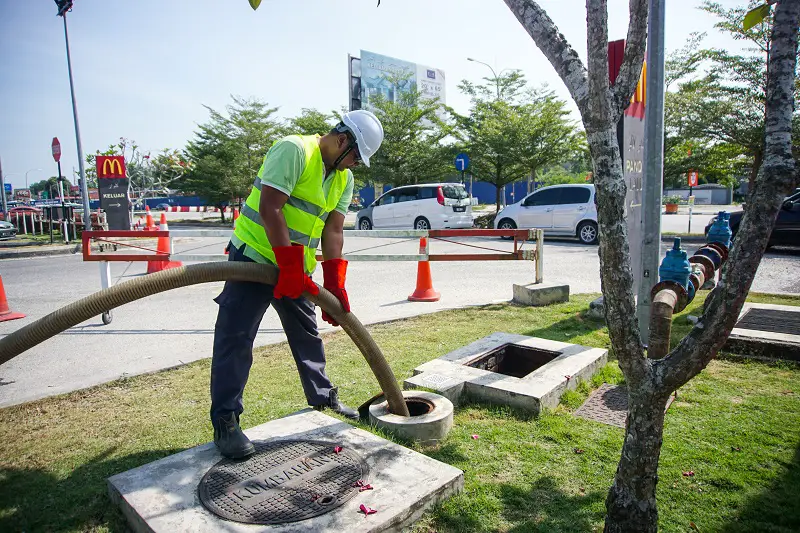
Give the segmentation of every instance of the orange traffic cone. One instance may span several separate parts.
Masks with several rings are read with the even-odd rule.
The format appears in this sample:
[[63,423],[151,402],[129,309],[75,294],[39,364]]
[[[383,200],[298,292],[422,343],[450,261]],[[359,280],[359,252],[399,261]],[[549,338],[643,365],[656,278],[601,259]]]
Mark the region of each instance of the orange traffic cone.
[[155,230],[155,226],[154,222],[149,206],[146,206],[146,224],[145,229],[146,231],[150,231]]
[[[179,261],[168,261],[148,261],[147,275],[149,274],[172,268],[182,267],[184,265]],[[170,248],[169,237],[159,237],[157,243],[157,252],[160,254],[170,254]],[[160,222],[160,231],[168,231],[168,225],[166,221],[165,213],[162,212]],[[151,217],[149,212],[147,217]]]
[[26,316],[25,314],[12,312],[8,304],[1,276],[0,277],[0,322],[23,318]]
[[[440,293],[433,288],[432,283],[429,261],[418,261],[418,267],[416,287],[415,291],[407,297],[409,301],[434,302],[440,300]],[[420,237],[420,254],[424,253],[427,246],[427,237]]]

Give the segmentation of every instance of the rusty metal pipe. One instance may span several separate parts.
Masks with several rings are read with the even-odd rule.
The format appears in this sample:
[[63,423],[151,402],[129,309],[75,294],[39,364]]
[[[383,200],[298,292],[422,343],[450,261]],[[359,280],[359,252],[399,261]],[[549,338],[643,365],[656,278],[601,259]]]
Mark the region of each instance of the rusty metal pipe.
[[655,296],[651,305],[651,309],[649,329],[650,333],[648,349],[648,357],[652,359],[660,359],[666,356],[670,349],[671,324],[673,315],[675,308],[678,303],[678,295],[673,289],[662,289]]

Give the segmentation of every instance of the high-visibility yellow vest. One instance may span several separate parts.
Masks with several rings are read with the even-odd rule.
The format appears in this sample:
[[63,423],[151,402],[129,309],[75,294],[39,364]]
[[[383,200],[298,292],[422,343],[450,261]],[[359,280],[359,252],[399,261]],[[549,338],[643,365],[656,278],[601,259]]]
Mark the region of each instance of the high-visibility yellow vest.
[[[312,274],[316,267],[316,250],[319,245],[325,223],[330,212],[336,208],[346,187],[348,178],[347,171],[333,171],[327,178],[319,146],[319,135],[312,136],[299,136],[304,146],[305,158],[305,168],[285,205],[282,209],[287,225],[291,242],[302,244],[304,248],[306,273]],[[245,255],[257,262],[263,263],[267,261],[276,264],[275,256],[265,230],[259,211],[263,175],[268,155],[266,155],[256,178],[253,188],[241,210],[232,239],[233,245],[240,249],[243,244],[247,245]],[[323,188],[324,179],[332,180],[326,197]]]

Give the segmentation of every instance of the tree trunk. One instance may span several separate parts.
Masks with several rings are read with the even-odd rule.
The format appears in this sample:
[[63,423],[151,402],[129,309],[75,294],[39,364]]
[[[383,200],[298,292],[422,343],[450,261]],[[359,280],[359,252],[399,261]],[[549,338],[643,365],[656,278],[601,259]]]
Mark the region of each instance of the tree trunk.
[[499,213],[500,209],[500,204],[501,204],[500,200],[501,196],[501,189],[505,186],[496,185],[496,212]]
[[656,487],[658,480],[657,470],[663,438],[663,427],[666,398],[662,395],[656,396],[652,386],[645,383],[641,391],[629,390],[629,404],[624,443],[615,478],[606,500],[607,515],[604,531],[608,533],[627,532],[658,532],[658,514],[656,506]]
[[748,181],[748,193],[746,197],[749,204],[749,198],[755,186],[755,182],[761,167],[763,163],[763,158],[764,156],[762,148],[758,148],[754,154],[753,164],[750,173]]

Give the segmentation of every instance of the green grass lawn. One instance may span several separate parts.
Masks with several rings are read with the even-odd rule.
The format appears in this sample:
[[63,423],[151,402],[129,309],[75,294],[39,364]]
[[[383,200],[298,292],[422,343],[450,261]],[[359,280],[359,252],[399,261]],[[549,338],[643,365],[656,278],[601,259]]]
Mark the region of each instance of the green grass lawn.
[[[117,381],[87,390],[0,410],[0,531],[124,531],[125,519],[105,495],[107,477],[210,440],[208,381],[210,361],[204,360],[169,371]],[[765,363],[726,358],[715,361],[681,391],[667,414],[659,484],[660,527],[664,531],[692,531],[691,522],[702,532],[800,531],[800,368],[784,363]],[[622,374],[612,361],[594,379],[565,396],[561,406],[536,418],[512,409],[476,404],[457,409],[453,433],[438,447],[420,451],[465,471],[465,491],[425,515],[415,528],[418,533],[493,531],[601,531],[606,492],[613,479],[624,430],[573,417],[572,412],[601,382],[621,382]],[[606,348],[610,342],[604,325],[583,315],[594,295],[577,295],[566,304],[537,308],[497,305],[442,312],[369,328],[401,382],[416,366],[496,331],[505,331]],[[289,349],[283,344],[258,349],[246,393],[243,426],[253,426],[306,407]],[[377,384],[354,345],[343,332],[325,336],[330,374],[348,404],[358,405],[377,391]],[[703,292],[694,305],[675,319],[674,342],[690,329],[683,314],[699,314]],[[800,305],[800,299],[752,296],[751,301]]]

